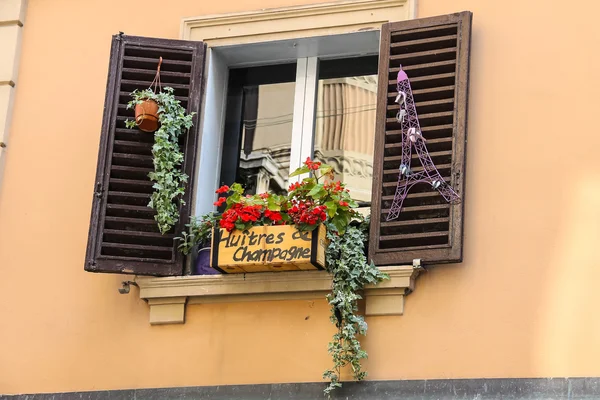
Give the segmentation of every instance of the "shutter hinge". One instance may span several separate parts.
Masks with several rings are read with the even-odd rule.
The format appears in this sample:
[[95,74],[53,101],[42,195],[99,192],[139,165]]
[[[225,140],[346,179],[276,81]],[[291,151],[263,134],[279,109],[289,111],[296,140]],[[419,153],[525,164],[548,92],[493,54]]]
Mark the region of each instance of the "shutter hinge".
[[122,283],[122,287],[118,289],[119,293],[122,294],[128,294],[130,291],[130,285],[137,286],[139,287],[137,283],[133,281],[123,281]]
[[119,32],[117,40],[122,40],[122,38],[124,34],[124,32],[120,31]]
[[101,198],[103,194],[103,191],[102,182],[97,182],[96,187],[95,196],[99,198]]

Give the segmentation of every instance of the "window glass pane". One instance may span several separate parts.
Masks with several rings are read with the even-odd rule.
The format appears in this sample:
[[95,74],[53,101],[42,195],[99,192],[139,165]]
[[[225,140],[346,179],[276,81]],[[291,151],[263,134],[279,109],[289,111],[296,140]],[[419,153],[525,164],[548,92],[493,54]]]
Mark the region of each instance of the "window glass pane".
[[[364,205],[368,205],[371,199],[373,155],[377,82],[377,74],[320,78],[318,83],[317,106],[314,147],[314,158],[322,162],[333,165],[337,178],[346,184],[351,193],[353,198]],[[378,68],[376,64],[370,69]]]
[[229,73],[221,164],[220,185],[229,185],[235,182],[242,183],[250,194],[270,190],[280,193],[287,188],[292,129],[293,107],[295,93],[296,63],[292,63],[230,69]]
[[277,193],[285,193],[287,189],[292,136],[292,124],[295,82],[268,84],[244,87],[244,114],[238,175],[246,187],[248,193],[258,193],[270,190]]

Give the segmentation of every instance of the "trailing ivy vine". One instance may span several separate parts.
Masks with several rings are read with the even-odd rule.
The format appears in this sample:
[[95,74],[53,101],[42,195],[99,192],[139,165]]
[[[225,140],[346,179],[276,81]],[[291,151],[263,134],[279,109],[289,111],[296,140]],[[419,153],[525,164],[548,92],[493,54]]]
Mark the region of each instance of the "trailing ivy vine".
[[244,196],[243,186],[237,183],[217,189],[216,193],[223,195],[230,193],[229,197],[220,197],[214,204],[218,206],[228,204],[223,214],[209,214],[197,219],[193,218],[187,226],[189,232],[184,232],[177,238],[180,242],[179,249],[186,255],[198,244],[207,241],[213,228],[221,228],[229,231],[250,229],[255,226],[266,226],[292,224],[300,231],[310,231],[322,224],[326,225],[329,242],[326,252],[326,267],[332,278],[332,292],[326,296],[331,308],[331,321],[338,329],[328,347],[328,352],[332,355],[333,367],[323,372],[323,378],[330,381],[324,391],[327,396],[335,389],[342,386],[340,379],[342,368],[351,367],[354,379],[363,380],[366,376],[360,361],[368,356],[361,346],[357,336],[366,334],[367,325],[362,316],[358,314],[358,301],[362,298],[360,294],[366,285],[378,283],[389,277],[372,263],[368,263],[365,253],[369,221],[354,209],[358,206],[342,182],[332,182],[334,173],[331,166],[309,159],[289,177],[313,172],[311,176],[290,184],[288,197],[265,193]]
[[[152,148],[154,171],[149,173],[149,178],[154,182],[153,186],[154,190],[148,205],[156,211],[155,219],[162,234],[168,232],[179,220],[179,204],[185,204],[181,198],[185,192],[185,184],[188,180],[188,176],[182,170],[184,155],[179,146],[179,137],[193,126],[192,120],[194,113],[188,114],[175,97],[173,88],[165,87],[156,94],[150,89],[140,91],[136,90],[131,94],[133,100],[128,103],[127,108],[130,109],[148,99],[156,101],[159,106],[159,116],[160,128],[154,132],[154,144]],[[131,129],[136,126],[136,121],[128,120],[125,125]]]
[[357,314],[358,310],[357,302],[362,298],[359,293],[367,284],[375,284],[389,277],[381,271],[372,263],[368,263],[365,254],[365,245],[367,236],[368,221],[364,221],[359,225],[350,225],[343,235],[338,235],[333,226],[328,226],[328,238],[330,242],[326,254],[328,272],[332,275],[333,281],[331,293],[326,296],[331,308],[331,322],[335,324],[338,329],[329,345],[328,350],[332,357],[333,367],[323,372],[323,378],[331,381],[324,391],[328,395],[335,389],[342,386],[340,376],[342,368],[350,366],[354,379],[363,380],[367,374],[362,369],[361,360],[367,358],[367,353],[362,349],[357,335],[366,335],[367,325],[363,316]]

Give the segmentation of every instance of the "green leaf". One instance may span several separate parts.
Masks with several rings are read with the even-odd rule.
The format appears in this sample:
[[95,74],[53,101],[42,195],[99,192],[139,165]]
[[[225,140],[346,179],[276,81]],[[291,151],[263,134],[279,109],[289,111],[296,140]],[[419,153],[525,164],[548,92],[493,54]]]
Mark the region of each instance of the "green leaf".
[[312,188],[308,194],[308,196],[314,197],[317,194],[321,192],[324,192],[323,187],[324,187],[323,184],[317,184]]
[[334,217],[337,211],[337,203],[336,203],[333,201],[328,201],[324,204],[327,208],[327,212],[329,217],[332,218]]
[[242,193],[243,195],[244,189],[242,185],[238,183],[231,184],[230,191],[240,195],[241,197]]
[[326,164],[322,164],[319,169],[322,175],[325,175],[330,173],[334,171],[332,166]]
[[347,201],[348,203],[350,208],[354,208],[358,207],[358,203],[354,200],[352,199],[348,199]]
[[304,174],[311,172],[307,166],[304,166],[297,169],[289,175],[289,177],[293,177]]
[[281,209],[281,205],[275,199],[271,198],[269,198],[267,204],[267,208],[271,211],[280,211]]

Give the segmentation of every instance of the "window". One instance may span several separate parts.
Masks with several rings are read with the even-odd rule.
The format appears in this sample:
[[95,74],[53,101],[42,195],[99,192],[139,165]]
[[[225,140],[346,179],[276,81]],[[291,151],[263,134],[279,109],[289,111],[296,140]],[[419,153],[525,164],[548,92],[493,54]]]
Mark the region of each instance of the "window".
[[[377,78],[377,55],[363,56],[332,52],[323,58],[317,56],[299,59],[292,63],[229,69],[225,128],[219,185],[230,184],[235,181],[243,184],[248,193],[271,191],[282,194],[286,192],[290,183],[289,174],[309,156],[335,166],[337,178],[348,184],[362,206],[370,206]],[[270,53],[277,54],[288,45],[284,42],[271,44]],[[377,53],[376,41],[372,41],[370,52]],[[358,35],[341,35],[349,42]]]
[[[354,33],[211,48],[205,64],[206,45],[201,42],[169,40],[117,35],[113,38],[85,269],[94,272],[116,272],[155,275],[180,275],[184,261],[173,239],[188,219],[194,195],[196,215],[213,210],[214,190],[221,184],[243,179],[256,191],[268,189],[283,191],[291,179],[286,176],[310,155],[335,165],[331,160],[337,159],[336,173],[357,193],[364,205],[371,201],[371,230],[369,255],[377,265],[407,264],[417,257],[431,263],[461,261],[462,255],[463,205],[446,203],[432,187],[422,186],[410,193],[398,219],[389,221],[386,217],[395,198],[404,136],[396,115],[398,111],[395,77],[401,67],[409,74],[421,128],[431,153],[426,156],[439,165],[440,181],[448,183],[461,195],[464,190],[464,173],[471,12],[383,25],[377,78],[373,69],[380,42],[379,32],[371,30]],[[164,83],[174,87],[176,95],[189,112],[195,112],[194,127],[180,140],[186,156],[184,168],[190,179],[180,210],[179,224],[165,236],[159,233],[151,212],[145,205],[153,189],[147,175],[152,166],[151,143],[145,133],[124,129],[124,121],[131,116],[125,106],[130,91],[150,86],[158,57],[163,57]],[[372,153],[372,189],[370,193],[364,183],[371,177],[368,164]],[[415,152],[410,159],[422,162],[421,170],[429,168]],[[364,165],[361,175],[352,166]],[[364,122],[365,129],[352,130]],[[375,130],[368,128],[375,119]],[[357,113],[364,119],[357,123]],[[369,109],[375,100],[376,110]]]

